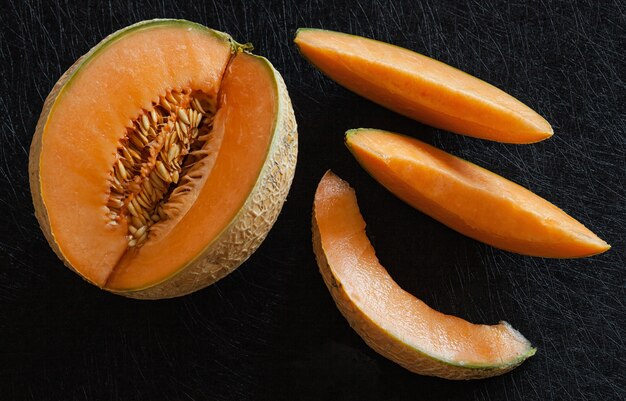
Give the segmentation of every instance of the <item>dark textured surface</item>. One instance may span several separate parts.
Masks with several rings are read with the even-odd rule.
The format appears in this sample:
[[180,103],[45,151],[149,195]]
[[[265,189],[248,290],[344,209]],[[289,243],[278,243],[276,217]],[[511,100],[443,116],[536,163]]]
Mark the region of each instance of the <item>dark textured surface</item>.
[[[625,88],[626,6],[623,0],[510,2],[452,1],[354,2],[224,1],[128,2],[119,0],[80,4],[27,0],[0,6],[0,112],[0,205],[0,400],[621,400],[626,399],[625,301],[626,193],[626,92]],[[216,285],[181,299],[150,302],[128,300],[96,289],[62,266],[46,243],[33,214],[27,175],[28,149],[43,100],[63,71],[107,34],[136,21],[158,17],[184,17],[230,33],[238,40],[254,42],[257,53],[267,56],[283,74],[291,94],[300,128],[300,156],[292,191],[278,223],[258,252],[240,269]],[[317,270],[310,244],[310,209],[316,183],[328,167],[355,186],[370,237],[382,261],[399,284],[439,310],[485,324],[507,319],[538,347],[538,354],[513,372],[502,377],[476,382],[452,382],[413,375],[372,352],[353,331],[336,309]],[[360,126],[385,128],[413,135],[502,174],[556,203],[614,246],[605,255],[581,260],[548,260],[515,255],[469,240],[406,206],[374,182],[354,161],[341,142],[344,130]],[[491,82],[535,108],[553,124],[556,136],[542,143],[526,146],[503,145],[439,132],[385,110],[345,90],[320,75],[300,57],[291,42],[297,26],[325,27],[373,37],[423,52]]]

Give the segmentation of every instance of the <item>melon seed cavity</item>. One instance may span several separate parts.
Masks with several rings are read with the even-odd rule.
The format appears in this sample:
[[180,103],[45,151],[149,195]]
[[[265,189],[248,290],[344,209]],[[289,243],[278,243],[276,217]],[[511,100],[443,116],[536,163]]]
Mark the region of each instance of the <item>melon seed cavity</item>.
[[158,104],[154,104],[150,110],[146,110],[132,122],[118,148],[116,160],[112,167],[110,179],[110,192],[107,204],[108,210],[107,218],[109,225],[116,226],[124,219],[128,222],[128,247],[138,247],[146,241],[151,226],[170,217],[163,207],[174,190],[197,162],[207,154],[204,146],[209,140],[215,112],[215,101],[203,93],[187,91],[172,91],[161,97]]

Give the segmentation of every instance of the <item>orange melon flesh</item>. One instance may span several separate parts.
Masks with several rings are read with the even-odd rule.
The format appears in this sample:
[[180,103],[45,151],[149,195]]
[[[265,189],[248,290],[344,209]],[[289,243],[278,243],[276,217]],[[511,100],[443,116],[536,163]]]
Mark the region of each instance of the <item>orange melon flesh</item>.
[[[443,314],[433,309],[398,286],[379,262],[365,232],[365,223],[359,211],[355,194],[348,184],[329,171],[319,183],[314,202],[314,229],[322,248],[318,257],[321,272],[339,308],[351,325],[374,349],[408,369],[420,373],[452,378],[471,378],[483,373],[462,372],[463,369],[482,368],[504,369],[518,364],[535,352],[526,339],[505,322],[493,326],[472,324],[458,317]],[[423,370],[423,364],[441,362],[441,366]]]
[[45,198],[52,232],[66,260],[87,279],[102,286],[127,246],[125,235],[127,228],[125,224],[113,228],[107,225],[106,206],[109,188],[108,178],[115,160],[119,140],[125,135],[127,126],[145,109],[149,109],[158,96],[173,88],[193,88],[209,94],[216,94],[231,53],[231,46],[225,40],[200,29],[188,28],[182,29],[171,22],[167,25],[153,24],[126,34],[97,50],[97,57],[90,57],[73,77],[58,97],[43,132],[43,144],[39,163],[42,198]]
[[149,239],[146,244],[135,252],[127,253],[116,267],[106,284],[106,288],[118,291],[132,290],[150,286],[168,278],[201,253],[224,229],[242,207],[255,183],[266,159],[271,137],[275,127],[278,103],[278,92],[271,68],[265,59],[239,52],[233,59],[225,73],[221,86],[218,109],[214,122],[213,135],[221,139],[221,145],[214,165],[194,204],[182,219],[167,234]]
[[412,206],[463,234],[498,248],[526,255],[557,258],[571,258],[588,256],[607,251],[610,246],[579,222],[551,203],[520,186],[494,173],[412,138],[375,129],[349,130],[346,136],[346,144],[359,162],[373,177],[394,194]]
[[332,31],[313,29],[298,29],[295,41],[303,55],[313,64],[332,79],[354,92],[392,110],[421,122],[457,133],[490,140],[519,144],[536,142],[550,137],[553,133],[551,126],[545,119],[527,106],[494,86],[441,62],[403,48],[365,38]]

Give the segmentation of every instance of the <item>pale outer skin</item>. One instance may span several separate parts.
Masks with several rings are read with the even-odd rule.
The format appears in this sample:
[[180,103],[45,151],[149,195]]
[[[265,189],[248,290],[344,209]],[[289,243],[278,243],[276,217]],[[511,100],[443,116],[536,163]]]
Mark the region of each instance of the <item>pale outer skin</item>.
[[395,339],[387,333],[374,321],[360,310],[352,301],[339,280],[334,276],[323,249],[319,230],[316,221],[315,210],[313,210],[312,226],[313,242],[313,248],[321,274],[326,285],[339,310],[359,336],[365,341],[368,346],[381,355],[414,373],[454,380],[463,380],[487,378],[503,374],[520,365],[527,358],[521,358],[517,361],[509,365],[494,367],[483,367],[479,368],[454,365],[437,360],[402,342]]
[[[278,92],[278,110],[275,129],[265,162],[254,187],[239,212],[224,230],[202,253],[198,255],[183,268],[166,280],[149,287],[133,291],[120,292],[104,289],[123,296],[140,299],[158,299],[182,296],[193,292],[212,284],[237,268],[254,253],[263,241],[276,220],[287,197],[295,172],[298,142],[297,126],[288,91],[281,76],[266,59],[256,56],[262,59],[272,71]],[[66,266],[88,281],[67,261],[55,239],[51,229],[49,218],[41,192],[39,165],[43,133],[50,112],[59,93],[76,70],[99,46],[96,46],[76,61],[57,82],[45,101],[30,148],[29,167],[29,181],[36,217],[49,244]],[[105,43],[108,38],[100,42]]]

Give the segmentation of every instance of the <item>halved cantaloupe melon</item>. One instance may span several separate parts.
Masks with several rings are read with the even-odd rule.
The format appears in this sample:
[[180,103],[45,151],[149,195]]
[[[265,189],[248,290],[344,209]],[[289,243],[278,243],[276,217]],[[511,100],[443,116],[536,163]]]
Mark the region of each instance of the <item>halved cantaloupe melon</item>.
[[451,379],[469,379],[484,378],[502,374],[514,368],[536,352],[534,347],[505,321],[493,326],[472,324],[460,318],[437,312],[399,287],[380,264],[374,250],[365,233],[365,223],[359,211],[355,194],[350,186],[331,172],[327,172],[320,182],[315,195],[313,218],[313,245],[320,271],[329,290],[339,309],[352,327],[375,351],[415,373]]
[[346,132],[346,144],[357,160],[373,177],[394,194],[412,206],[465,235],[498,248],[526,255],[557,258],[570,258],[590,256],[607,250],[611,247],[579,222],[551,203],[522,187],[502,177],[465,160],[456,157],[413,138],[374,129],[357,129]]
[[138,23],[110,35],[80,59],[60,78],[45,102],[31,147],[29,171],[36,215],[49,243],[65,264],[93,284],[113,292],[136,298],[160,298],[183,295],[213,283],[241,264],[258,247],[277,218],[293,178],[297,152],[297,131],[291,103],[281,76],[266,59],[251,54],[228,35],[184,20],[154,20]]
[[550,124],[541,116],[524,104],[494,86],[441,62],[403,48],[374,40],[348,34],[318,29],[299,29],[296,35],[295,42],[304,56],[325,74],[346,88],[385,107],[421,122],[457,133],[501,142],[516,143],[533,143],[547,138],[554,134]]

